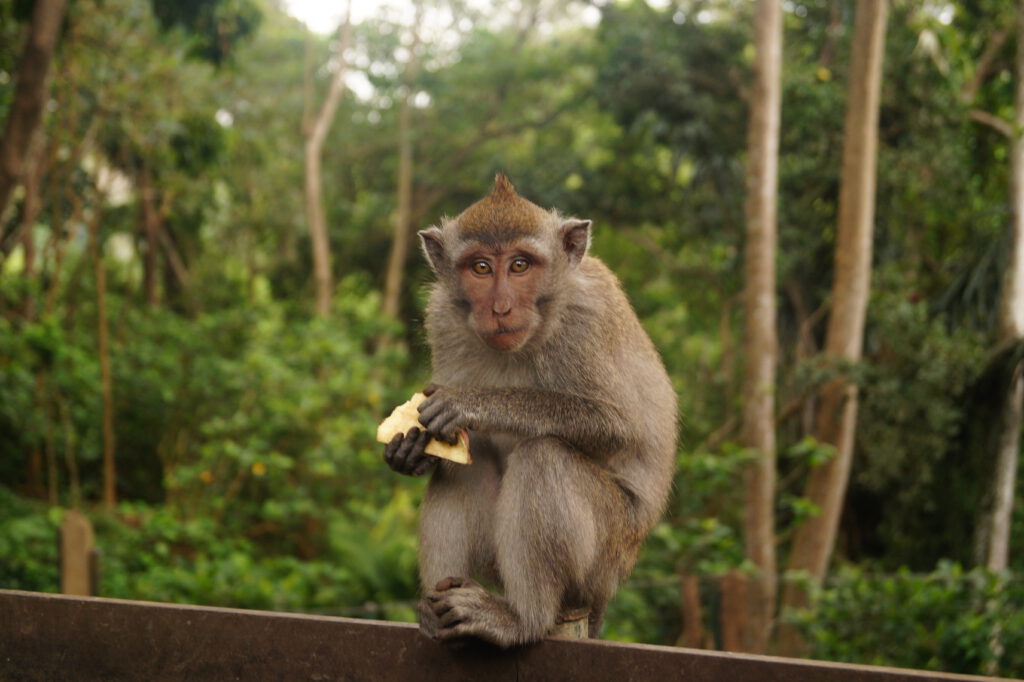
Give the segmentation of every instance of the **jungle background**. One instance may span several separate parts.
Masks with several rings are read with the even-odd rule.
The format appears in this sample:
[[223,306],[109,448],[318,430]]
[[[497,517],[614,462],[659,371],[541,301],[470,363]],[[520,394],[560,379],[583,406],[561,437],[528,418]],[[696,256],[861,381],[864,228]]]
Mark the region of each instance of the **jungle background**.
[[[668,368],[681,402],[678,468],[670,507],[608,611],[605,638],[731,649],[732,585],[758,573],[745,544],[745,471],[758,456],[743,440],[745,169],[755,52],[755,3],[742,0],[623,0],[619,2],[416,0],[404,4],[358,3],[330,34],[313,31],[273,0],[37,0],[0,0],[0,118],[7,126],[0,155],[21,154],[17,173],[0,174],[0,581],[0,588],[58,591],[56,530],[64,509],[81,508],[95,524],[102,560],[100,596],[414,621],[417,505],[426,482],[390,473],[373,438],[378,421],[430,378],[421,317],[429,276],[413,234],[486,194],[496,172],[507,172],[523,196],[595,222],[593,250],[616,271]],[[1012,196],[1018,9],[1000,0],[891,0],[885,25],[871,280],[861,359],[838,363],[824,353],[834,270],[844,126],[856,4],[846,0],[782,1],[781,134],[778,155],[777,339],[774,423],[777,487],[769,510],[782,583],[808,580],[784,561],[800,528],[820,512],[806,483],[837,451],[814,431],[819,389],[840,374],[860,392],[852,462],[829,570],[800,609],[780,604],[771,620],[798,632],[803,654],[817,658],[1024,677],[1024,511],[1018,479],[1004,567],[987,560],[1001,418],[1022,352],[998,331],[1003,278],[1014,251]],[[32,41],[48,11],[57,28],[41,77]],[[25,128],[21,79],[36,79],[39,124]]]

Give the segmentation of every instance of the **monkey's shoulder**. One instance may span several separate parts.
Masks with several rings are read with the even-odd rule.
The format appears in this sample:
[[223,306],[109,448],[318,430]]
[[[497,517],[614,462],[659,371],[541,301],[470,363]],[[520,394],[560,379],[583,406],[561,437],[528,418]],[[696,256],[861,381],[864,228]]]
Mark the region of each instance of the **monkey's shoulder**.
[[621,290],[621,284],[618,278],[615,274],[599,257],[588,255],[581,260],[579,267],[580,274],[584,277],[607,286],[611,286]]
[[617,345],[633,346],[638,343],[646,345],[649,340],[617,276],[602,260],[592,256],[586,256],[581,263],[576,282],[581,291],[572,299],[577,303],[568,307],[571,313],[581,318],[589,318],[588,324],[584,325],[588,334],[595,334]]
[[625,309],[629,311],[628,316],[636,317],[628,300],[618,276],[602,261],[598,257],[588,256],[582,260],[578,269],[577,281],[586,291],[585,300],[600,302],[611,307],[610,312],[614,314],[625,315]]

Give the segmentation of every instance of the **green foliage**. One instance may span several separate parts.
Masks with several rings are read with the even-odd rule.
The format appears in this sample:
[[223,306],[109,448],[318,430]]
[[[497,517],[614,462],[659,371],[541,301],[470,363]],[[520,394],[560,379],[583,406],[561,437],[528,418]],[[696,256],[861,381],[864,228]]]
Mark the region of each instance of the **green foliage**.
[[189,33],[192,43],[189,51],[195,56],[219,65],[231,56],[235,44],[255,32],[260,23],[262,15],[257,4],[251,0],[190,0],[171,2],[152,0],[153,11],[162,29],[182,28]]
[[812,619],[807,613],[797,616],[812,644],[813,657],[823,659],[974,674],[990,674],[993,663],[1001,676],[1018,677],[1024,674],[1024,583],[1018,578],[1012,579],[981,570],[965,571],[957,564],[943,561],[932,574],[914,574],[904,569],[896,573],[880,573],[845,565],[830,581],[819,597],[817,610]]
[[[382,463],[373,429],[385,411],[408,395],[406,350],[394,340],[399,326],[380,318],[378,296],[355,278],[342,282],[331,318],[310,320],[279,304],[230,309],[187,320],[163,311],[126,311],[122,324],[137,342],[116,354],[119,489],[132,497],[166,504],[123,503],[114,516],[97,516],[97,543],[103,550],[102,593],[107,596],[278,609],[348,612],[379,617],[412,618],[409,602],[415,593],[415,511],[421,487],[395,478]],[[76,359],[95,357],[89,334],[69,335],[39,323],[18,329],[0,317],[0,345],[29,369],[46,372],[46,390],[38,394],[30,372],[3,372],[0,387],[6,422],[0,431],[18,452],[63,431],[77,450],[86,495],[92,497],[100,451],[96,402],[78,402],[74,393],[97,383],[95,364],[75,365]],[[0,487],[4,523],[0,528],[0,547],[5,549],[0,578],[3,587],[56,590],[55,515],[38,511]],[[37,400],[76,404],[64,426],[53,410],[30,409]],[[34,429],[25,429],[19,414],[37,414]]]
[[[882,543],[889,566],[908,565],[922,571],[942,556],[970,562],[970,533],[980,492],[978,477],[967,479],[950,474],[964,464],[965,454],[962,433],[969,415],[967,398],[987,359],[984,336],[966,327],[948,329],[941,320],[930,317],[924,304],[900,293],[906,289],[895,282],[874,298],[866,346],[870,361],[865,367],[862,384],[864,398],[859,427],[857,485],[854,494],[872,502],[857,506],[871,516],[865,526],[876,530],[866,541]],[[935,518],[943,518],[946,531],[939,535],[928,531]],[[880,279],[902,279],[883,269]]]
[[57,558],[58,543],[56,534],[59,514],[50,513],[41,505],[33,504],[14,495],[8,488],[0,486],[0,588],[55,592],[59,590],[59,570]]
[[345,510],[324,509],[324,550],[314,558],[267,551],[259,541],[229,532],[212,516],[196,516],[186,519],[173,507],[152,507],[136,504],[121,504],[116,517],[97,517],[97,533],[104,550],[101,590],[105,596],[162,601],[410,620],[413,616],[411,601],[416,589],[415,556],[415,510],[412,494],[397,490],[393,499],[369,515],[364,505]]

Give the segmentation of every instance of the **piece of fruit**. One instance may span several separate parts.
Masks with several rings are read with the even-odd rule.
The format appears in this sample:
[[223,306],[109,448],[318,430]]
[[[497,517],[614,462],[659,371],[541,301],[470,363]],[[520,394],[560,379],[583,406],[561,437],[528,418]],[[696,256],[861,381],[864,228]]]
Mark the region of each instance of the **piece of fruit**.
[[[378,426],[376,438],[380,443],[389,443],[397,433],[405,434],[412,428],[426,429],[419,421],[418,405],[427,398],[423,393],[416,393],[405,403],[396,407],[392,413]],[[470,464],[472,460],[470,456],[468,434],[464,430],[460,432],[458,442],[454,445],[450,445],[441,441],[431,438],[425,449],[425,453],[462,464]]]

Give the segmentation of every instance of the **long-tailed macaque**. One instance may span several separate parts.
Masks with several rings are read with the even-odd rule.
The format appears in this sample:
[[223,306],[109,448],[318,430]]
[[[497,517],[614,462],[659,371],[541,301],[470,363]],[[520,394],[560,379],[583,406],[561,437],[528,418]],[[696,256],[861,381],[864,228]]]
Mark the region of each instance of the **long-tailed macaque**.
[[[392,470],[416,476],[434,468],[421,510],[419,564],[424,597],[420,604],[420,627],[426,635],[445,641],[476,637],[504,647],[537,641],[550,632],[560,614],[580,608],[589,608],[589,636],[598,637],[605,609],[619,582],[631,571],[641,542],[662,513],[671,484],[677,431],[677,400],[661,360],[612,273],[597,259],[588,255],[591,221],[566,218],[521,198],[504,175],[499,175],[490,194],[455,217],[420,232],[423,250],[436,276],[425,318],[433,363],[433,381],[419,410],[425,429],[397,435],[385,448],[385,458]],[[461,429],[468,429],[473,464],[464,467],[423,454],[429,435],[453,443]]]

